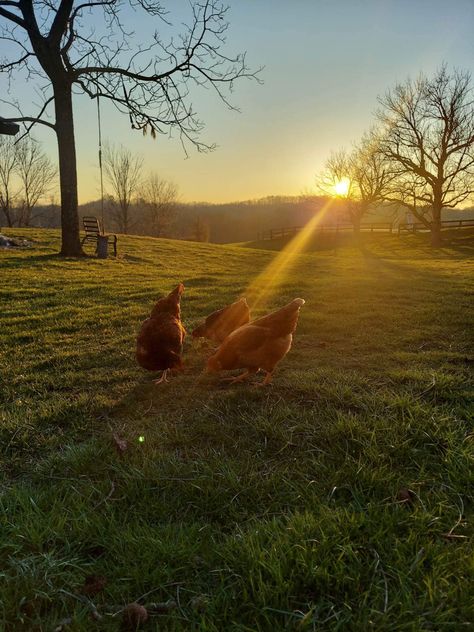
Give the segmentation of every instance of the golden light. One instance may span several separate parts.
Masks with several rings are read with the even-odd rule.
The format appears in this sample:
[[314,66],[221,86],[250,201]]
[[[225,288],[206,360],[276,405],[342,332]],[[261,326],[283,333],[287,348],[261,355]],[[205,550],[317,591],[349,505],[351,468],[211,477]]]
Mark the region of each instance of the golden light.
[[334,191],[336,195],[341,196],[347,196],[350,186],[350,179],[346,177],[344,177],[340,179],[334,184]]
[[270,301],[271,297],[277,293],[279,288],[287,279],[292,267],[298,261],[298,255],[303,252],[310,239],[317,229],[319,224],[333,204],[334,200],[330,198],[324,206],[301,230],[275,257],[264,270],[255,277],[242,295],[247,296],[248,302],[252,310],[265,308]]
[[[250,283],[241,295],[247,297],[248,303],[253,313],[252,318],[258,317],[255,311],[263,311],[268,308],[274,295],[278,293],[280,287],[284,284],[298,259],[298,255],[302,253],[312,237],[317,230],[320,223],[335,203],[334,198],[329,198],[324,205],[296,235],[270,262]],[[181,401],[191,401],[196,395],[201,383],[205,378],[205,367],[197,379],[192,381],[188,388],[181,392]]]

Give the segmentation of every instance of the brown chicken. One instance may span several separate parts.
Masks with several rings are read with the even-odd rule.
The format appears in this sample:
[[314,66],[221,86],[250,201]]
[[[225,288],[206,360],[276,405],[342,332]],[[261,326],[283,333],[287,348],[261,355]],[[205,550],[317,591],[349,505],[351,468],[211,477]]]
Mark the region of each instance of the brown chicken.
[[250,321],[250,311],[245,297],[241,299],[221,309],[210,314],[201,325],[196,328],[192,333],[193,338],[206,338],[214,342],[221,343],[234,330]]
[[293,334],[296,328],[300,309],[305,302],[302,298],[297,298],[282,308],[237,329],[226,338],[214,355],[208,359],[207,372],[245,368],[245,372],[234,378],[227,378],[233,383],[240,382],[260,369],[266,370],[266,375],[262,385],[270,384],[275,366],[282,360],[291,347]]
[[186,332],[180,317],[180,300],[184,290],[184,285],[180,283],[168,296],[158,300],[151,313],[150,317],[143,322],[137,340],[136,356],[138,364],[144,368],[151,371],[163,370],[162,377],[154,381],[157,384],[168,381],[168,371],[182,369],[182,347]]

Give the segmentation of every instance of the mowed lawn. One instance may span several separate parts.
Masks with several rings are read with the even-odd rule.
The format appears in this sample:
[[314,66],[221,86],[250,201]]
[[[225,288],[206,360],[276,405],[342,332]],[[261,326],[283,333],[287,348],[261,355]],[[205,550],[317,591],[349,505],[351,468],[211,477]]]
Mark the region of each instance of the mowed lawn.
[[[155,299],[183,281],[186,287],[182,302],[183,321],[190,331],[206,314],[241,295],[279,253],[258,249],[121,236],[119,260],[68,260],[57,258],[58,232],[45,230],[9,231],[33,239],[32,249],[0,251],[0,388],[1,398],[0,455],[2,470],[0,505],[0,629],[6,632],[120,630],[123,606],[138,599],[152,613],[143,630],[263,631],[290,630],[462,630],[473,623],[472,493],[473,489],[473,249],[469,242],[432,253],[422,237],[377,236],[355,246],[305,253],[288,262],[285,276],[271,283],[267,310],[299,296],[306,300],[291,351],[276,371],[273,386],[260,390],[249,384],[229,386],[202,372],[210,349],[187,338],[185,345],[186,373],[159,387],[134,362],[135,336]],[[114,444],[113,434],[128,442],[123,452]]]

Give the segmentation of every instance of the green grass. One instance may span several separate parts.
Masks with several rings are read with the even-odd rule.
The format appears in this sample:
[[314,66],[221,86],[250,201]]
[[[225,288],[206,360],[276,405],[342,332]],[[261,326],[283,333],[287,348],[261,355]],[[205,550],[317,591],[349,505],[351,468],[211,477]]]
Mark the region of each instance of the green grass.
[[[189,330],[207,313],[238,296],[276,254],[254,247],[203,245],[135,237],[120,238],[120,260],[67,260],[56,257],[59,236],[53,231],[24,231],[35,242],[31,250],[0,252],[1,285],[0,458],[3,474],[0,501],[0,630],[51,632],[66,617],[71,631],[119,630],[120,608],[142,596],[142,603],[175,600],[177,608],[153,616],[143,629],[179,631],[372,630],[460,630],[473,623],[472,556],[473,339],[472,242],[465,238],[454,246],[432,253],[422,236],[365,238],[363,244],[301,254],[272,295],[271,308],[298,296],[306,298],[293,347],[267,390],[248,385],[222,386],[216,377],[201,374],[207,351],[188,339],[185,346],[186,373],[159,388],[134,364],[134,337],[156,298],[183,280],[186,287],[181,312]],[[91,620],[92,604],[80,594],[86,575],[105,575],[108,585],[92,600],[103,619]],[[113,448],[113,431],[128,440],[129,449],[121,455]]]

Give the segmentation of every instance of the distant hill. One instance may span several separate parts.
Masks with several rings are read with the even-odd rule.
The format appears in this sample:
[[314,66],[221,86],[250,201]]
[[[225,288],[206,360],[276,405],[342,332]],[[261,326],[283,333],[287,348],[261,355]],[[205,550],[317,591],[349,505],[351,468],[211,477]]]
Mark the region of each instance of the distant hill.
[[[205,202],[181,203],[176,206],[174,219],[167,228],[164,236],[172,238],[220,243],[230,243],[254,241],[261,232],[285,227],[305,225],[314,214],[320,213],[327,203],[327,198],[320,196],[270,196],[265,198],[220,204],[214,204]],[[140,204],[135,204],[131,210],[131,225],[130,234],[151,235],[146,209]],[[367,216],[367,221],[392,221],[397,222],[405,216],[405,211],[392,205],[380,205]],[[38,209],[37,217],[33,225],[52,228],[60,226],[60,214],[58,205],[49,205]],[[326,211],[324,219],[325,224],[347,221],[342,202],[333,202],[330,209]],[[92,215],[100,218],[102,213],[100,200],[95,200],[79,206],[80,217]],[[444,210],[443,219],[459,219],[463,217],[474,217],[474,207],[464,209]],[[107,231],[120,231],[114,221],[110,204],[106,201],[104,207],[104,223]]]

